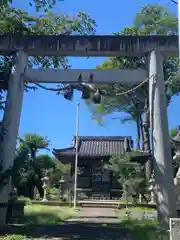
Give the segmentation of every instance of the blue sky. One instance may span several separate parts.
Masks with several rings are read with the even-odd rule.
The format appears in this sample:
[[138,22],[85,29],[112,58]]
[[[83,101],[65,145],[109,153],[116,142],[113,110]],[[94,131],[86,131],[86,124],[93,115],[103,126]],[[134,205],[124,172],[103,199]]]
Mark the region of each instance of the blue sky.
[[[25,93],[20,125],[19,134],[22,135],[25,133],[38,133],[44,136],[47,136],[51,142],[51,148],[60,148],[67,147],[71,144],[72,138],[75,134],[76,102],[80,100],[80,119],[79,134],[86,136],[132,136],[135,141],[136,135],[136,129],[134,123],[129,123],[122,125],[119,120],[112,120],[110,115],[102,128],[99,126],[96,121],[92,119],[90,111],[80,98],[79,93],[75,94],[74,100],[70,102],[52,92],[48,92],[43,90],[39,90],[34,92]],[[74,14],[79,11],[88,12],[97,23],[97,34],[110,34],[119,31],[127,26],[132,26],[134,17],[143,5],[149,3],[157,3],[166,5],[176,13],[176,6],[169,0],[113,0],[109,1],[99,0],[65,0],[55,6],[55,11],[67,14]],[[103,62],[103,58],[92,58],[88,59],[84,58],[71,58],[70,61],[72,68],[87,69],[95,68],[99,64]],[[176,97],[173,100],[168,110],[169,120],[169,126],[172,127],[180,124],[179,119],[179,111],[176,110],[179,108],[180,98]],[[14,0],[14,6],[30,12],[34,14],[34,10],[28,6],[28,0]],[[117,116],[123,117],[123,113]]]

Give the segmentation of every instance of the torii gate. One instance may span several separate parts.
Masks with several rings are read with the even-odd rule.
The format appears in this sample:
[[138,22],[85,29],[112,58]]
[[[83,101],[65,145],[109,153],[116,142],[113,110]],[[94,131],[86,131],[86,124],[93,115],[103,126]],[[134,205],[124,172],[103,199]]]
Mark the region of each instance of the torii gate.
[[[0,50],[1,54],[17,53],[16,63],[12,70],[8,86],[7,102],[4,117],[3,127],[6,131],[1,140],[1,144],[0,159],[3,163],[3,172],[13,165],[18,130],[20,119],[24,88],[24,80],[31,79],[36,82],[53,83],[78,83],[78,76],[81,74],[83,82],[90,83],[132,83],[136,84],[143,81],[149,75],[149,87],[150,111],[153,121],[153,143],[155,164],[156,181],[159,190],[157,193],[158,216],[163,227],[168,229],[169,221],[169,217],[176,217],[175,201],[175,197],[173,185],[173,178],[171,149],[169,140],[166,98],[164,88],[163,63],[163,56],[175,56],[178,52],[178,37],[174,36],[61,36],[24,36],[0,35]],[[149,73],[142,69],[130,70],[63,70],[47,69],[49,70],[28,69],[27,64],[28,56],[144,56],[149,54],[148,62],[149,68]],[[1,224],[4,220],[3,216],[6,211],[5,207],[8,201],[8,184],[0,194],[0,212]],[[93,72],[93,80],[88,78]]]

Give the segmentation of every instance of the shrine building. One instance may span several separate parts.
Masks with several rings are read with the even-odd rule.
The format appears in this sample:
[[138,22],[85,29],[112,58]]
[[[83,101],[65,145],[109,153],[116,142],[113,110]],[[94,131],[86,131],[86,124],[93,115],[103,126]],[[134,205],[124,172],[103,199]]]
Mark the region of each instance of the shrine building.
[[[92,198],[115,199],[120,197],[122,193],[122,187],[117,180],[116,176],[108,169],[104,166],[109,163],[110,156],[119,155],[123,155],[128,153],[126,152],[130,152],[133,147],[133,142],[130,136],[125,136],[102,136],[104,137],[96,136],[80,136],[78,143],[78,166],[77,189],[77,193],[78,199],[87,199]],[[74,136],[72,146],[67,148],[59,149],[53,149],[53,153],[56,158],[64,164],[71,164],[71,179],[73,179],[75,166],[75,143],[76,139]]]

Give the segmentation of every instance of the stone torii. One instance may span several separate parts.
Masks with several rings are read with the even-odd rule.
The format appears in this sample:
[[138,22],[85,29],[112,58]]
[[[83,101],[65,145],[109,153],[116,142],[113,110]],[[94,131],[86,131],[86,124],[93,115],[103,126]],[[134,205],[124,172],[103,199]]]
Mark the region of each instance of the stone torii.
[[[3,172],[13,165],[17,134],[20,120],[24,89],[24,80],[33,79],[37,82],[68,83],[78,83],[78,75],[82,75],[83,82],[90,83],[132,83],[136,84],[144,80],[149,76],[149,91],[150,113],[152,126],[153,138],[154,162],[156,179],[156,183],[158,187],[157,197],[158,217],[163,227],[168,229],[169,223],[169,218],[176,216],[175,201],[175,197],[173,185],[173,181],[172,160],[168,129],[168,123],[165,92],[164,88],[163,57],[171,55],[172,56],[177,55],[178,51],[178,37],[174,36],[61,36],[24,36],[0,35],[0,50],[2,55],[17,53],[16,63],[12,69],[8,86],[7,101],[2,130],[6,129],[1,140],[0,160],[2,161]],[[28,69],[27,64],[28,56],[146,56],[149,55],[148,60],[149,71],[141,70],[69,70],[67,71],[50,69],[46,70]],[[5,223],[5,216],[8,199],[8,185],[6,185],[0,194],[0,220],[1,228]],[[93,71],[93,77],[90,82],[89,76]]]

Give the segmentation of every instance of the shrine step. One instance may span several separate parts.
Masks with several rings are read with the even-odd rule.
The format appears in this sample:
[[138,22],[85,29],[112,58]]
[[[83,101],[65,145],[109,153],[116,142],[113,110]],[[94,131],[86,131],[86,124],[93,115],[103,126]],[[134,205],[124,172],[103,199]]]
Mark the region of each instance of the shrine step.
[[83,201],[78,201],[78,204],[82,207],[92,207],[96,208],[94,207],[101,208],[118,208],[120,203],[117,201],[100,200],[99,200],[81,200]]

